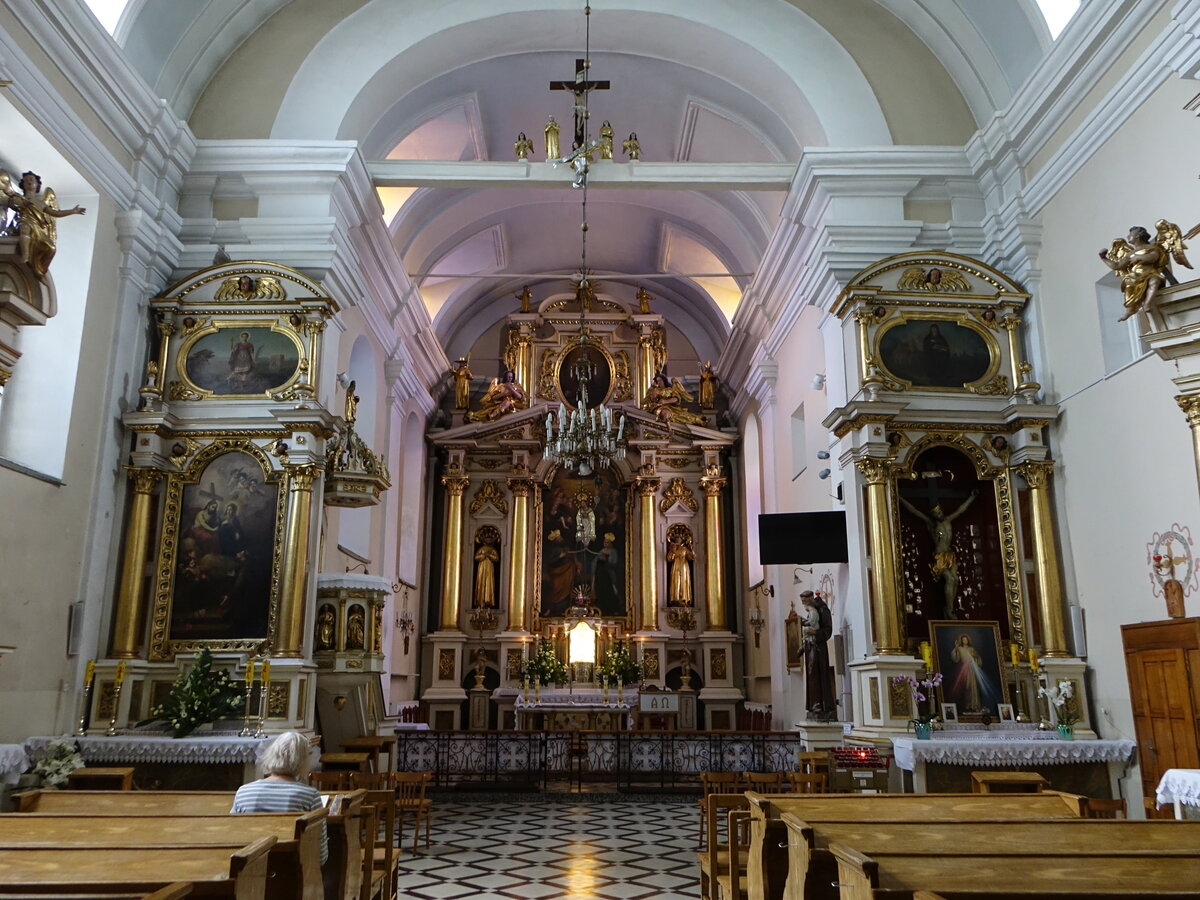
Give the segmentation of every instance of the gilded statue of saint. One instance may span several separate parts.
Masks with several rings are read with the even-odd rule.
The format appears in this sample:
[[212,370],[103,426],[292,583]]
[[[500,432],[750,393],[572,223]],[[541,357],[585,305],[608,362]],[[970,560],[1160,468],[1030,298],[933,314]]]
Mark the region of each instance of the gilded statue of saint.
[[496,608],[497,604],[496,593],[496,580],[495,576],[499,555],[492,539],[488,538],[483,540],[474,556],[476,565],[474,585],[474,595],[476,608]]
[[612,127],[608,120],[604,120],[599,132],[600,143],[599,147],[601,159],[612,160],[614,155],[614,135]]
[[515,296],[520,303],[520,312],[525,313],[531,312],[532,292],[528,285],[524,285],[521,292]]
[[365,646],[365,617],[360,606],[354,606],[347,619],[346,650],[363,650]]
[[529,140],[524,132],[520,132],[514,144],[514,148],[517,160],[527,160],[529,151],[533,149],[533,142]]
[[635,296],[639,305],[639,314],[645,315],[651,313],[650,302],[652,298],[648,291],[641,286],[639,286]]
[[631,161],[637,161],[640,157],[640,143],[638,140],[636,132],[631,132],[628,139],[622,142],[622,147],[623,153],[628,155]]
[[694,402],[694,398],[677,379],[670,381],[661,370],[656,376],[643,401],[642,408],[648,410],[664,423],[691,424],[703,424],[705,420],[704,416],[685,409],[683,404]]
[[344,418],[348,425],[352,425],[356,420],[356,416],[357,408],[360,397],[356,395],[356,381],[352,380],[347,387],[346,392],[344,410]]
[[1191,269],[1184,253],[1186,246],[1178,226],[1161,219],[1156,222],[1157,232],[1153,241],[1145,228],[1138,226],[1130,228],[1127,239],[1116,238],[1110,247],[1099,251],[1101,261],[1119,275],[1124,299],[1125,313],[1119,320],[1124,321],[1138,312],[1149,310],[1160,288],[1178,283],[1170,268],[1172,260]]
[[690,563],[694,560],[695,556],[690,544],[683,537],[678,536],[670,543],[666,556],[669,568],[669,605],[677,607],[691,607],[693,602],[692,580]]
[[330,650],[334,648],[335,625],[335,617],[332,607],[324,606],[318,616],[316,642],[316,650]]
[[467,422],[495,421],[504,415],[524,408],[526,404],[526,394],[522,386],[516,381],[515,374],[510,370],[505,373],[503,380],[495,379],[482,399],[478,410],[466,413]]
[[924,522],[933,540],[934,560],[930,567],[934,579],[942,582],[944,599],[944,618],[955,618],[955,599],[960,578],[958,570],[956,555],[953,549],[953,522],[965,512],[977,497],[977,491],[973,489],[969,496],[953,513],[946,515],[940,505],[935,505],[928,514],[922,512],[903,497],[899,498],[904,508]]
[[470,381],[473,374],[469,368],[467,357],[462,357],[457,361],[456,366],[452,371],[455,388],[455,409],[467,409],[469,405],[470,393]]
[[699,395],[699,401],[702,409],[714,409],[715,405],[718,380],[713,369],[711,361],[708,361],[701,369]]
[[553,116],[554,115],[550,115],[544,130],[545,137],[546,155],[547,160],[554,160],[560,158],[560,146],[559,139],[560,129]]
[[15,226],[22,260],[31,268],[39,279],[44,279],[56,252],[57,244],[57,227],[54,219],[83,214],[87,211],[79,205],[65,211],[59,208],[55,192],[51,188],[42,189],[42,179],[35,173],[28,171],[21,175],[19,192],[12,187],[11,178],[7,172],[0,173],[0,206],[12,209],[16,214]]

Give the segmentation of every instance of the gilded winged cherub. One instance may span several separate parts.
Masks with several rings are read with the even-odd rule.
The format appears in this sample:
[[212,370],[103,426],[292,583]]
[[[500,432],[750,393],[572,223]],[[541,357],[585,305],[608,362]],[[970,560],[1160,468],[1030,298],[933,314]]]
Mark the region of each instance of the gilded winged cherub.
[[9,173],[0,171],[0,208],[8,207],[16,213],[15,227],[22,260],[32,269],[39,279],[44,279],[57,250],[57,227],[54,219],[83,214],[87,211],[79,205],[65,211],[59,208],[55,192],[48,187],[43,191],[41,177],[29,170],[21,175],[19,192],[13,187]]
[[640,143],[635,132],[631,132],[629,138],[622,142],[622,151],[629,156],[630,160],[638,160],[640,157]]
[[906,291],[951,292],[967,293],[971,291],[970,285],[960,272],[933,267],[927,270],[915,265],[905,270],[898,281],[898,290]]
[[1130,227],[1127,239],[1116,238],[1110,247],[1099,252],[1100,259],[1120,277],[1126,312],[1118,321],[1124,321],[1138,312],[1148,310],[1162,287],[1179,283],[1171,271],[1171,260],[1192,269],[1183,251],[1187,249],[1181,231],[1177,225],[1161,219],[1156,222],[1156,234],[1153,240],[1147,230],[1140,226]]
[[466,421],[471,422],[493,421],[508,413],[523,409],[526,405],[526,394],[522,386],[516,381],[515,374],[510,370],[505,373],[503,379],[495,379],[482,399],[478,411],[467,412]]
[[694,398],[677,378],[671,382],[661,370],[655,377],[641,406],[653,414],[661,421],[665,423],[692,424],[704,424],[705,420],[704,416],[685,409],[683,404],[694,402]]
[[514,148],[517,160],[524,160],[528,159],[529,151],[533,149],[533,142],[529,140],[524,132],[520,132],[514,144]]

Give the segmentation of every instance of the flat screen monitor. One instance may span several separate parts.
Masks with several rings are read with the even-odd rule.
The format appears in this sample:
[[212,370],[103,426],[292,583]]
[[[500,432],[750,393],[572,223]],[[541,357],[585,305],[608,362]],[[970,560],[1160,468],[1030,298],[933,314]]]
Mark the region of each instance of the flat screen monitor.
[[801,564],[848,562],[848,552],[845,510],[759,515],[760,565]]

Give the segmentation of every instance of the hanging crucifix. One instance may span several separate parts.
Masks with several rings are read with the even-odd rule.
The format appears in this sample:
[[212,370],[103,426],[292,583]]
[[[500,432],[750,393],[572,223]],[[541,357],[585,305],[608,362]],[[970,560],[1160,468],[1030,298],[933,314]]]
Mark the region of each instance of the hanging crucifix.
[[977,490],[971,490],[964,501],[950,513],[943,509],[942,501],[964,497],[964,492],[951,489],[942,489],[937,480],[943,474],[948,474],[953,480],[953,473],[932,470],[919,473],[925,482],[923,491],[930,506],[928,514],[917,508],[903,496],[899,497],[901,505],[925,524],[933,543],[934,558],[930,568],[934,579],[942,583],[944,604],[943,614],[947,619],[956,618],[955,600],[960,580],[956,555],[953,548],[953,522],[966,511],[977,496]]
[[585,137],[587,110],[587,94],[593,90],[610,90],[609,80],[591,81],[586,76],[591,64],[590,60],[576,59],[575,77],[573,81],[555,81],[550,83],[550,90],[564,90],[572,92],[574,99],[573,111],[574,119],[574,142],[571,149],[582,147],[585,142]]

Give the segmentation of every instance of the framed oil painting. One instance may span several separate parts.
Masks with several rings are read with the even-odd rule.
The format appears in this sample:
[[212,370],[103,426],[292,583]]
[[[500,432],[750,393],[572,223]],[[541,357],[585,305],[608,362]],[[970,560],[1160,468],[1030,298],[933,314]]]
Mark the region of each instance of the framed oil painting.
[[167,510],[178,510],[177,516],[165,516],[160,551],[152,641],[155,658],[172,658],[174,653],[208,646],[218,649],[254,649],[268,637],[273,603],[275,598],[285,516],[278,478],[273,475],[262,451],[247,441],[217,442],[199,454],[187,473],[172,476],[167,487]]
[[[604,617],[628,617],[628,590],[626,572],[628,553],[626,535],[626,494],[614,472],[606,469],[594,476],[581,477],[560,468],[543,494],[541,544],[541,595],[538,615],[544,619],[564,616],[580,588]],[[587,530],[594,531],[594,536],[588,537]],[[581,514],[585,528],[581,530]]]
[[300,345],[291,333],[267,326],[234,324],[218,326],[201,334],[183,348],[183,372],[192,384],[213,396],[236,396],[259,395],[283,387],[297,375],[301,353]]
[[951,318],[900,320],[882,329],[878,337],[878,358],[888,373],[915,388],[944,389],[965,389],[967,385],[982,383],[991,377],[998,362],[998,353],[993,353],[983,332]]
[[943,677],[939,692],[942,704],[954,704],[961,721],[978,721],[986,708],[995,717],[1001,704],[1008,702],[1007,689],[1001,669],[999,622],[994,621],[936,620],[929,623],[935,668]]
[[786,665],[788,669],[802,669],[804,665],[804,658],[800,624],[800,619],[793,605],[785,621]]
[[577,373],[578,363],[585,361],[591,374],[586,379],[588,408],[596,407],[607,400],[613,381],[613,370],[611,360],[598,344],[593,343],[585,346],[578,344],[564,352],[559,361],[557,380],[560,392],[565,403],[573,408],[576,404],[579,396],[580,380]]

